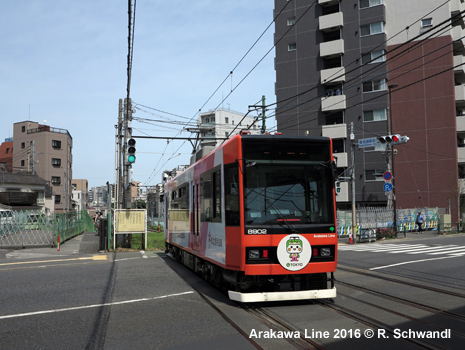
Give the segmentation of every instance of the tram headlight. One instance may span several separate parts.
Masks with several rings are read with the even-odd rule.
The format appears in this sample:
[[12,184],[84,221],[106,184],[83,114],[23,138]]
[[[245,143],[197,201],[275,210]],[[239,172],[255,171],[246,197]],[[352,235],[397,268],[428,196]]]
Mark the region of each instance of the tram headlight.
[[323,256],[330,256],[331,254],[331,249],[329,248],[321,248],[320,251],[320,255]]
[[256,259],[260,258],[260,251],[257,249],[251,249],[250,251],[249,249],[248,255],[249,259]]

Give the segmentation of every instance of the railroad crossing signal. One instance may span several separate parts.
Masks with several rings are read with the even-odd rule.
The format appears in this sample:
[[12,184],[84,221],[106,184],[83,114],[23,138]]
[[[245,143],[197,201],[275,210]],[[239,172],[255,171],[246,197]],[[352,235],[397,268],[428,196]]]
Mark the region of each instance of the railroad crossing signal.
[[136,158],[135,154],[136,152],[136,147],[135,149],[136,141],[136,140],[132,138],[128,140],[128,151],[127,149],[128,155],[128,163],[131,164],[135,162]]
[[398,134],[394,134],[392,135],[387,135],[379,137],[378,139],[381,144],[388,144],[392,145],[406,143],[409,139],[410,138],[406,136],[402,136]]

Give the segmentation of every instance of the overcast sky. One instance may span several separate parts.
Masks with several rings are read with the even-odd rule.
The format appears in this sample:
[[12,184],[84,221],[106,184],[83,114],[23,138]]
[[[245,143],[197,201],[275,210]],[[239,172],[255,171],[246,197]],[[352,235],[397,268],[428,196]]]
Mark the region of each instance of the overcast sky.
[[[118,100],[127,96],[128,2],[121,0],[83,0],[75,1],[21,0],[0,2],[0,27],[2,34],[0,57],[0,141],[13,136],[13,123],[29,120],[68,130],[73,138],[73,179],[88,179],[90,187],[104,185],[107,181],[114,182],[115,154],[115,125],[118,115]],[[207,104],[208,99],[272,22],[274,1],[226,0],[138,0],[136,10],[135,33],[131,90],[131,97],[134,103],[150,107],[137,110],[133,117],[159,120],[163,117],[178,121],[196,123],[200,107],[204,111],[216,108],[232,90],[236,89],[221,106],[244,113],[265,94],[267,104],[275,102],[274,87],[275,80],[273,39],[274,25],[269,28],[262,38]],[[137,159],[133,167],[135,180],[147,185],[154,185],[161,182],[161,171],[189,163],[191,148],[190,142],[137,139]],[[134,135],[190,137],[191,133],[182,130],[183,126],[176,123],[133,123]],[[177,117],[158,112],[153,109],[173,113]],[[252,68],[272,49],[258,67]],[[275,120],[269,120],[266,126],[272,126]]]

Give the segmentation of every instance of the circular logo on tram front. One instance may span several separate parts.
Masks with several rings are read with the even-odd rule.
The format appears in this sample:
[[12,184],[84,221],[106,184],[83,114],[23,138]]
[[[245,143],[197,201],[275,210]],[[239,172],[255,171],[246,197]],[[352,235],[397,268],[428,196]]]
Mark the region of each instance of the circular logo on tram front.
[[312,252],[310,243],[308,241],[303,235],[292,234],[283,238],[280,242],[277,249],[277,256],[280,263],[284,268],[290,271],[297,271],[303,269],[310,261]]

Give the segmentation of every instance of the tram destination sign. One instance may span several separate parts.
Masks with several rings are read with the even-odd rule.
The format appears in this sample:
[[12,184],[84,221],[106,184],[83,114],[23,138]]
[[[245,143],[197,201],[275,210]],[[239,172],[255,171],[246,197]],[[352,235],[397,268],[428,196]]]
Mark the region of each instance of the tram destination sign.
[[371,137],[373,138],[359,139],[358,142],[358,147],[361,148],[375,147],[378,141],[379,140],[375,137]]

